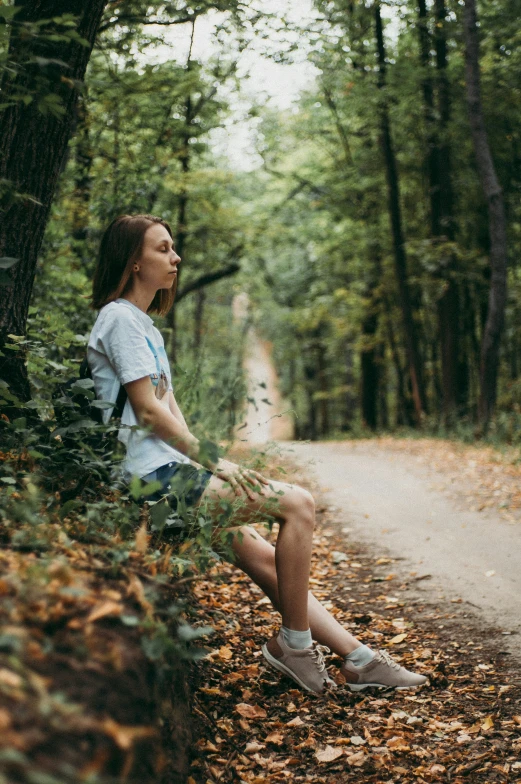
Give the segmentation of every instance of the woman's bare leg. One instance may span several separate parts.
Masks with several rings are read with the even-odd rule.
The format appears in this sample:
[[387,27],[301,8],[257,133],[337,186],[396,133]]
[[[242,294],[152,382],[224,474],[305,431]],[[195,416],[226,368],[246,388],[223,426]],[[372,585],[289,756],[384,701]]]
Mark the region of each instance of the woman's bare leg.
[[[250,577],[263,591],[270,599],[275,609],[279,610],[279,594],[277,580],[277,572],[275,562],[275,548],[258,533],[253,528],[244,526],[241,530],[241,536],[234,539],[233,548],[236,557],[235,564]],[[335,653],[343,658],[362,644],[340,624],[318,600],[312,593],[308,591],[308,610],[309,624],[313,639],[320,644],[326,645]]]
[[[297,486],[275,482],[271,482],[270,487],[264,486],[261,493],[255,493],[255,501],[245,497],[241,499],[240,507],[233,513],[232,522],[251,522],[254,518],[261,519],[259,513],[267,512],[278,519],[280,527],[274,552],[274,569],[276,577],[278,608],[281,614],[283,626],[296,631],[306,631],[310,628],[308,613],[308,594],[313,532],[315,520],[314,500],[308,492]],[[204,493],[201,501],[214,506],[214,513],[218,514],[223,501],[230,503],[237,502],[237,497],[229,486],[214,475]],[[249,536],[243,537],[239,535],[234,538],[233,549],[247,547]],[[249,567],[253,568],[257,555],[254,550]]]
[[[272,482],[273,491],[265,487],[254,501],[245,498],[233,520],[249,522],[265,509],[268,500],[271,514],[279,519],[280,528],[275,548],[256,532],[253,528],[245,526],[238,528],[232,544],[237,566],[252,578],[271,600],[274,607],[281,613],[283,626],[296,631],[304,631],[310,628],[314,640],[328,647],[340,656],[344,656],[359,647],[361,643],[339,624],[336,620],[309,591],[309,579],[314,521],[314,503],[312,497],[307,491],[295,486]],[[202,498],[214,505],[217,511],[221,500],[232,502],[237,499],[230,487],[213,476]]]

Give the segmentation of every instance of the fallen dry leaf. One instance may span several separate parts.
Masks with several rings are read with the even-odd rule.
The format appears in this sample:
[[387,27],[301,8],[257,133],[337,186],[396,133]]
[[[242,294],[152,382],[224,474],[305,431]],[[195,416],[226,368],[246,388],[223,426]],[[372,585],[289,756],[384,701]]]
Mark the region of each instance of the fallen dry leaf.
[[397,751],[405,751],[409,750],[409,746],[404,738],[400,736],[395,736],[387,741],[386,746],[391,749]]
[[220,658],[225,661],[230,660],[233,656],[233,651],[227,646],[222,646],[219,650],[218,654],[219,658]]
[[138,553],[143,554],[147,552],[148,546],[149,536],[147,532],[147,524],[145,521],[138,530],[136,534],[134,548]]
[[245,753],[247,754],[254,753],[261,751],[261,750],[266,748],[265,744],[260,743],[256,742],[251,742],[246,745],[245,749]]
[[316,760],[321,763],[328,763],[333,761],[341,757],[344,753],[342,749],[337,748],[327,745],[324,749],[315,753]]
[[257,705],[250,705],[246,703],[239,703],[236,707],[236,711],[242,716],[249,719],[262,718],[266,718],[267,714],[264,709]]
[[481,729],[484,731],[491,730],[494,726],[494,722],[492,717],[490,716],[489,715],[481,725]]
[[305,722],[298,716],[293,719],[288,722],[287,721],[287,726],[291,727],[296,726],[300,726],[304,725]]
[[150,617],[153,613],[153,605],[146,599],[143,584],[137,575],[132,574],[130,578],[127,590],[127,594],[129,597],[133,596]]
[[265,739],[265,743],[271,743],[278,746],[282,745],[284,742],[284,737],[281,733],[277,732],[271,732]]
[[359,767],[364,764],[368,756],[364,751],[360,751],[354,754],[347,754],[347,760],[348,764],[355,767]]
[[120,616],[123,610],[123,607],[120,603],[109,600],[94,608],[89,614],[86,619],[85,623],[92,623],[104,617],[111,616]]
[[392,638],[389,642],[390,645],[393,645],[398,644],[404,641],[407,637],[407,633],[402,633]]
[[109,718],[104,720],[101,726],[106,735],[110,736],[119,747],[125,751],[131,748],[135,741],[155,736],[157,733],[154,728],[142,726],[127,726],[121,725]]
[[17,688],[21,686],[23,682],[21,677],[16,673],[6,668],[0,668],[0,682],[10,687]]

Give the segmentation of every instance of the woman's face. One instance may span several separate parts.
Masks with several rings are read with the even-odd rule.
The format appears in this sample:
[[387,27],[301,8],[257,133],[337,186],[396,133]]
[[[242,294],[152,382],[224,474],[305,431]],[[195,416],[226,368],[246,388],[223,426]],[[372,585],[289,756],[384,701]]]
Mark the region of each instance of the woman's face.
[[177,276],[177,267],[181,260],[173,248],[173,240],[165,227],[160,224],[153,224],[147,230],[144,236],[142,255],[136,264],[140,269],[133,274],[147,287],[156,291],[160,289],[168,289],[172,287]]

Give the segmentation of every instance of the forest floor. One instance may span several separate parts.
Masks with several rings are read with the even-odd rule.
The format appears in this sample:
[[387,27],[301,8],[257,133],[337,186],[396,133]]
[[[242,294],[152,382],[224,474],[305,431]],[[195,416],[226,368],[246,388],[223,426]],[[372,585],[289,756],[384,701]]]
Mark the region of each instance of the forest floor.
[[[212,625],[217,633],[210,639],[211,651],[198,669],[194,709],[198,742],[189,783],[244,782],[259,784],[282,781],[327,784],[364,781],[376,784],[448,782],[455,783],[521,782],[521,673],[518,662],[505,650],[504,639],[499,629],[486,628],[461,599],[435,599],[419,592],[422,577],[400,558],[390,558],[388,549],[346,538],[346,527],[352,522],[340,508],[328,506],[318,484],[313,485],[309,471],[290,464],[288,477],[312,487],[317,503],[317,527],[311,587],[333,614],[365,643],[388,650],[400,663],[429,676],[429,683],[419,691],[351,694],[341,683],[338,657],[330,657],[330,671],[341,686],[327,698],[306,694],[265,665],[259,647],[277,628],[278,620],[268,601],[251,581],[231,566],[220,565],[195,587],[200,622]],[[498,501],[496,481],[507,484],[519,468],[506,457],[505,471],[494,471],[503,458],[491,451],[477,449],[473,456],[482,471],[477,497],[469,480],[464,483],[471,504],[495,505]],[[463,473],[460,449],[450,442],[434,442],[444,472]],[[423,455],[430,465],[435,458],[424,444]],[[409,441],[397,449],[422,450]]]

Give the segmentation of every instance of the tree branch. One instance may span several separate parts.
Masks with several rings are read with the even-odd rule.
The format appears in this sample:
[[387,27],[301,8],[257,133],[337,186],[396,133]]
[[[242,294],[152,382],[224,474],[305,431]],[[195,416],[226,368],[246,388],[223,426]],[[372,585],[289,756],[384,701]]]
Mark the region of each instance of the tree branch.
[[102,33],[114,26],[121,24],[147,26],[168,26],[192,23],[195,17],[193,14],[191,15],[174,19],[161,20],[144,17],[120,14],[112,17],[100,25],[98,33]]
[[200,289],[217,281],[235,274],[240,270],[240,264],[234,262],[214,272],[206,273],[185,286],[176,294],[176,303],[192,292]]

